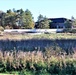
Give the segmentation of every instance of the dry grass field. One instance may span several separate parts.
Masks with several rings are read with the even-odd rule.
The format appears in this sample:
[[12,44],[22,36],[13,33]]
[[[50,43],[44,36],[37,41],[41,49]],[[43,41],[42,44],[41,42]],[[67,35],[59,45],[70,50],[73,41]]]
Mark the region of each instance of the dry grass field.
[[0,36],[0,40],[8,40],[6,39],[13,40],[19,40],[32,39],[76,39],[76,34],[66,33],[54,33],[46,34],[40,33],[42,34],[30,33],[25,33],[21,34],[17,33],[19,34],[15,33],[4,33],[4,34]]
[[[59,70],[59,73],[60,73],[60,69],[63,69],[62,71],[63,72],[63,70],[65,71],[65,69],[64,68],[62,68],[64,65],[62,65],[63,64],[62,62],[63,62],[63,60],[65,60],[66,61],[66,63],[63,63],[67,65],[66,68],[68,68],[68,70],[66,69],[67,70],[66,75],[74,75],[76,73],[75,68],[76,67],[76,54],[73,54],[73,59],[71,55],[70,56],[66,56],[64,59],[62,57],[60,58],[61,55],[58,57],[57,55],[56,57],[52,57],[53,55],[52,55],[50,57],[48,55],[51,55],[49,53],[52,53],[52,51],[49,50],[52,50],[52,48],[49,47],[49,48],[48,47],[46,48],[46,52],[44,54],[40,50],[36,52],[34,51],[32,52],[30,51],[30,52],[21,52],[21,53],[18,53],[16,55],[18,55],[18,56],[15,56],[16,58],[14,58],[14,52],[13,55],[11,55],[12,54],[11,52],[10,49],[12,49],[12,47],[18,47],[19,50],[19,47],[23,47],[21,48],[22,51],[22,48],[24,48],[28,46],[31,47],[37,44],[37,47],[39,44],[40,46],[46,46],[46,44],[51,44],[50,42],[52,42],[52,40],[55,40],[57,39],[61,41],[58,41],[59,44],[60,44],[60,46],[56,45],[56,46],[54,45],[56,47],[57,50],[63,50],[61,48],[63,48],[64,50],[69,51],[69,52],[72,51],[73,45],[75,45],[74,48],[76,48],[75,41],[76,41],[76,34],[71,34],[71,33],[51,33],[51,34],[35,34],[35,33],[23,33],[23,34],[19,34],[19,33],[4,33],[3,35],[0,36],[0,40],[1,41],[0,44],[1,44],[1,49],[3,45],[3,49],[2,50],[4,49],[4,47],[7,48],[7,50],[9,50],[8,52],[5,52],[5,54],[6,55],[5,58],[6,58],[6,60],[8,60],[8,62],[9,64],[8,65],[10,65],[10,62],[12,63],[14,63],[14,61],[17,61],[18,60],[19,62],[15,63],[13,66],[16,65],[17,68],[17,63],[19,63],[20,65],[22,64],[25,65],[24,68],[26,67],[26,70],[28,68],[28,64],[25,64],[25,63],[29,63],[31,68],[31,63],[32,63],[34,68],[37,68],[38,67],[38,68],[41,68],[40,65],[42,65],[42,68],[43,68],[42,70],[43,72],[45,71],[43,70],[45,67],[47,69],[46,66],[49,66],[46,63],[49,63],[49,65],[50,65],[49,61],[54,63],[54,64],[57,64],[56,66],[55,65],[52,66],[57,67],[57,65],[60,65],[60,66],[57,71]],[[73,73],[73,71],[71,71],[72,74],[69,74],[70,70],[71,70],[71,68],[70,69],[68,68],[68,64],[70,64],[70,61],[71,61],[71,64],[74,64],[74,66],[71,66],[73,68],[75,73]],[[18,73],[6,74],[6,73],[4,74],[4,73],[0,73],[0,75],[22,75],[22,74],[18,74]],[[4,65],[6,65],[6,66],[9,67],[7,66],[7,62],[6,63],[4,63],[5,62],[5,59],[2,59],[2,58],[4,58],[4,56],[1,56],[1,59],[2,59],[2,63],[4,63]],[[53,69],[53,67],[50,66],[50,67],[48,67],[49,68],[49,72],[47,72],[48,74],[45,74],[46,72],[44,74],[46,75],[51,75],[49,73],[52,73],[50,72],[52,68]],[[28,71],[25,71],[26,74],[25,75],[32,75],[32,72],[30,71],[28,72]],[[0,52],[1,54],[0,55],[3,55],[3,52]],[[35,63],[35,62],[39,61],[39,63]],[[33,75],[37,75],[37,73],[35,74],[33,73]],[[46,54],[46,56],[44,57],[44,54]],[[13,61],[12,60],[10,61],[10,59],[13,59]],[[35,39],[35,40],[31,40],[31,39]],[[42,75],[42,71],[41,74],[38,75]],[[36,39],[39,39],[39,40],[36,40]],[[26,60],[29,60],[28,62]],[[30,61],[33,61],[30,63]],[[40,60],[42,63],[40,63]],[[55,75],[58,75],[58,74],[55,74]],[[6,68],[4,67],[5,70]],[[63,41],[62,39],[64,39]],[[13,40],[12,42],[11,40]],[[58,46],[57,48],[56,46]],[[23,55],[25,55],[25,57]],[[18,58],[20,56],[20,58]],[[48,57],[46,58],[46,56]],[[69,72],[68,72],[69,69]],[[46,39],[44,40],[44,39]],[[69,39],[71,39],[69,40]],[[72,40],[72,39],[74,39]],[[16,40],[14,41],[14,40]],[[64,43],[64,42],[66,42]],[[33,45],[31,46],[31,45]],[[64,46],[64,48],[63,47]],[[10,54],[8,55],[8,54]],[[21,58],[21,57],[23,57]],[[25,59],[25,61],[24,60]],[[49,59],[49,61],[48,60]],[[19,67],[19,65],[18,66]],[[3,40],[3,41],[2,41]],[[16,41],[17,40],[17,41]],[[55,41],[56,42],[56,41]],[[49,45],[48,45],[49,46]],[[64,48],[65,48],[65,49]],[[40,52],[39,51],[40,51]],[[50,51],[50,52],[49,51]],[[56,52],[55,52],[56,53]],[[9,59],[8,59],[9,58]],[[28,59],[27,59],[28,58]],[[72,58],[72,59],[71,59]],[[75,59],[74,58],[75,58]],[[19,59],[19,60],[18,60]],[[51,60],[50,60],[51,59]],[[60,60],[61,59],[61,60]],[[22,60],[22,61],[21,61]],[[20,62],[21,61],[21,62]],[[47,61],[48,61],[48,62]],[[46,62],[46,63],[45,63]],[[35,64],[35,65],[34,65]],[[67,73],[68,72],[68,73]],[[65,75],[65,74],[64,75]]]

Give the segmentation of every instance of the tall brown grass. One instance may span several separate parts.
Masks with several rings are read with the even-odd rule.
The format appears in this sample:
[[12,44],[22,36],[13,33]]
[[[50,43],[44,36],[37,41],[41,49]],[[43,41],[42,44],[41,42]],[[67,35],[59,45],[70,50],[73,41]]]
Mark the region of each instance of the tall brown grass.
[[[25,68],[26,68],[27,61],[28,62],[32,63],[31,64],[30,68],[31,67],[32,67],[34,63],[42,62],[42,63],[46,62],[49,63],[55,61],[53,62],[57,61],[56,62],[63,60],[67,60],[66,59],[65,57],[62,57],[62,55],[56,55],[58,56],[51,54],[48,58],[48,55],[46,55],[41,51],[34,51],[30,52],[29,50],[29,52],[17,51],[18,52],[14,51],[0,51],[0,63],[4,65],[6,66],[4,67],[11,67],[9,68],[14,67],[12,68],[17,69],[22,68],[20,69]],[[52,51],[52,53],[53,53],[53,52]],[[48,54],[49,54],[49,53],[48,52]],[[68,56],[67,57],[68,59]],[[8,65],[10,66],[7,66]]]

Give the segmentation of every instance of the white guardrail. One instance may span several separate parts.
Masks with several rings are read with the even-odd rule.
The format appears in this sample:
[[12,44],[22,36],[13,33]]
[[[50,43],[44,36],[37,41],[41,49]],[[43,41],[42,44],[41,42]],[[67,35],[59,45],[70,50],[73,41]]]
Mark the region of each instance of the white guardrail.
[[44,33],[48,32],[49,33],[58,32],[62,32],[64,30],[62,29],[5,29],[4,32],[20,32],[18,33],[26,32],[31,33],[29,32],[36,33]]

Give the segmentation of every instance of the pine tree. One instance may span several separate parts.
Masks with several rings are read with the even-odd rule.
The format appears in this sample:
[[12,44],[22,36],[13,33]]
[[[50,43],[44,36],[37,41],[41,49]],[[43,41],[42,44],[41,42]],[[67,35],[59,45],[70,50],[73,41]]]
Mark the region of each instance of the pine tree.
[[37,28],[42,29],[49,29],[50,27],[50,20],[47,19],[49,18],[43,17],[44,16],[40,14],[38,17]]

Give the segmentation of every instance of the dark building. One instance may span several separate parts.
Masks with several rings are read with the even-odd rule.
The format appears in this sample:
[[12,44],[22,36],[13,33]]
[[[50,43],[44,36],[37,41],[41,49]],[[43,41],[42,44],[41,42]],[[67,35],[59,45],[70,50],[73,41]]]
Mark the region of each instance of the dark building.
[[64,26],[65,21],[67,21],[67,19],[65,18],[50,18],[49,20],[53,21],[50,23],[50,28],[65,28],[65,24]]
[[[69,19],[63,18],[49,18],[48,20],[52,21],[50,23],[50,28],[54,29],[57,28],[65,28],[65,22]],[[37,26],[38,22],[36,22],[35,25],[36,28]],[[70,19],[69,21],[71,21]]]

